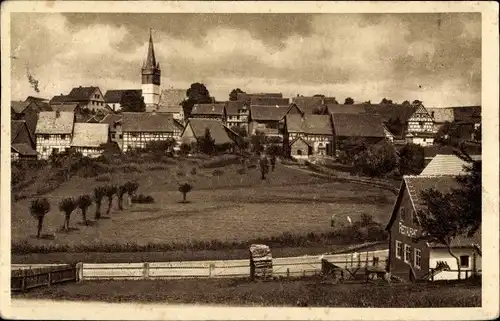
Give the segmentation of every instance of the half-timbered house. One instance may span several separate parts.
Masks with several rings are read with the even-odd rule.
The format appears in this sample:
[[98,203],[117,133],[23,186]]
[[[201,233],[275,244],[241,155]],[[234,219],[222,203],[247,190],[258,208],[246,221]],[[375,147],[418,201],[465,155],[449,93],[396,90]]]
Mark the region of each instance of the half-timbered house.
[[40,159],[48,159],[52,153],[61,153],[66,151],[71,147],[71,143],[73,128],[75,121],[75,114],[72,112],[49,111],[47,112],[40,112],[35,132],[36,140],[36,148]]
[[225,123],[226,119],[226,112],[225,107],[226,103],[211,103],[207,104],[195,104],[192,109],[190,118],[197,118],[214,119],[219,120]]
[[105,123],[75,123],[74,126],[71,144],[71,146],[76,152],[80,152],[84,157],[88,157],[93,158],[98,157],[102,154],[103,150],[103,145],[109,142],[109,125]]
[[[285,124],[286,134],[290,143],[290,156],[295,157],[302,158],[310,156],[334,156],[334,151],[333,146],[334,140],[332,120],[331,115],[308,115],[292,114],[285,117]],[[304,143],[310,147],[307,149],[307,153],[301,148],[294,148],[294,145],[299,144],[304,147]],[[301,140],[296,139],[301,136]]]
[[248,129],[249,108],[247,103],[244,101],[228,101],[226,105],[226,123],[228,127],[242,127]]
[[290,114],[302,114],[295,104],[283,105],[265,106],[253,105],[250,106],[249,125],[249,134],[254,135],[259,132],[269,137],[277,137],[284,138],[285,128],[285,117]]
[[122,115],[122,119],[123,145],[122,150],[125,152],[130,149],[139,148],[145,148],[148,143],[152,141],[164,141],[170,139],[178,139],[181,133],[182,127],[178,122],[174,121],[172,114],[168,113],[144,112],[146,113],[136,112],[124,112]]
[[33,136],[30,132],[25,120],[11,120],[11,161],[22,160],[36,160],[37,156],[35,140]]

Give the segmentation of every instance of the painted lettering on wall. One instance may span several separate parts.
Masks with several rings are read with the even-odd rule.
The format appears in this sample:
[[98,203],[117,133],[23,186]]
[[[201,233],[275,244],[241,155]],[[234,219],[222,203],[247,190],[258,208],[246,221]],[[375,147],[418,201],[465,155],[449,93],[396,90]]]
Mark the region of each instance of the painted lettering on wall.
[[399,233],[405,235],[409,237],[416,237],[417,231],[418,230],[404,225],[400,222],[399,223]]

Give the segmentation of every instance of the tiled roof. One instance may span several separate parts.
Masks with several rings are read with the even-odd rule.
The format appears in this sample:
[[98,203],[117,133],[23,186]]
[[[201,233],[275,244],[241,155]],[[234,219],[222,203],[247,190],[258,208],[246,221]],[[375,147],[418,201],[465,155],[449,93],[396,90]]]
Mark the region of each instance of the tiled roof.
[[323,103],[323,97],[306,97],[300,96],[298,97],[293,97],[292,99],[292,103],[295,103],[297,106],[303,113],[308,114],[312,114],[314,109],[315,108],[321,106]]
[[51,105],[52,110],[57,111],[71,112],[75,112],[75,109],[80,106],[79,105],[78,103],[70,102],[65,102],[67,103],[55,104]]
[[331,115],[307,115],[303,117],[301,115],[293,114],[286,116],[286,124],[288,132],[295,132],[308,134],[325,135],[333,135],[333,130],[331,122]]
[[250,97],[268,97],[283,98],[283,97],[282,93],[255,93],[251,94],[249,93],[238,93],[237,96],[237,100],[240,101],[248,101],[252,98]]
[[[403,178],[413,204],[416,211],[425,210],[426,205],[425,202],[421,197],[421,193],[426,190],[433,188],[443,193],[451,192],[453,188],[457,188],[459,185],[454,176],[423,176],[404,176]],[[480,229],[472,237],[468,237],[465,235],[460,235],[454,238],[451,244],[454,247],[478,245],[479,247],[481,244],[481,233]],[[429,243],[429,246],[434,247],[444,247],[444,245]]]
[[289,105],[290,102],[288,98],[273,97],[269,97],[253,96],[254,97],[250,97],[250,105],[260,105],[264,106],[275,105]]
[[420,175],[424,176],[435,175],[450,175],[454,176],[466,174],[464,167],[467,163],[454,154],[439,154],[435,156],[423,170]]
[[124,94],[129,93],[142,97],[142,90],[140,89],[120,89],[118,90],[108,90],[104,96],[104,99],[106,103],[120,103]]
[[357,114],[366,113],[367,111],[366,106],[361,104],[344,105],[342,104],[326,104],[327,108],[330,113],[341,114]]
[[26,102],[18,101],[11,101],[11,106],[12,110],[16,113],[22,113],[27,106],[28,105]]
[[33,102],[31,101],[43,102],[48,103],[49,101],[49,99],[39,97],[29,96],[25,99],[25,102]]
[[57,95],[59,96],[54,96],[50,101],[50,105],[58,104],[67,103],[72,101],[72,98],[67,95]]
[[172,114],[168,113],[157,113],[135,112],[123,112],[122,115],[122,124],[123,132],[174,132],[174,127],[173,118]]
[[182,112],[182,108],[181,103],[186,97],[186,89],[166,89],[161,91],[158,112],[165,112],[178,113]]
[[100,123],[75,123],[74,125],[73,136],[71,146],[78,147],[99,147],[100,145],[108,142],[108,135],[109,125]]
[[84,87],[80,86],[81,87],[76,87],[72,89],[68,96],[70,98],[69,99],[77,101],[84,100],[88,100],[90,99],[92,94],[99,88],[97,87],[92,86],[88,87]]
[[195,104],[191,112],[191,115],[218,115],[222,116],[224,115],[225,103],[213,103],[209,104]]
[[111,126],[112,125],[116,122],[122,120],[122,115],[120,114],[106,114],[100,121],[100,123],[105,123]]
[[332,114],[335,135],[346,137],[378,137],[383,138],[385,135],[383,124],[379,115],[371,114]]
[[252,120],[273,121],[278,121],[284,118],[287,113],[289,109],[289,105],[282,105],[262,106],[250,105],[250,113]]
[[228,129],[223,125],[222,121],[218,120],[210,119],[194,118],[190,118],[186,127],[189,126],[192,128],[194,134],[197,139],[205,135],[206,128],[208,128],[212,137],[215,141],[216,144],[222,144],[234,142],[230,138],[228,134]]
[[15,140],[17,136],[23,129],[26,126],[24,121],[21,121],[11,120],[11,142],[12,144]]
[[454,113],[452,108],[427,108],[427,109],[429,113],[434,119],[435,123],[453,122],[454,120]]
[[57,112],[53,111],[46,112],[40,112],[35,132],[37,134],[71,134],[73,129],[74,120],[75,114],[72,112],[59,112],[59,116],[56,116]]
[[393,120],[399,119],[403,123],[407,121],[413,114],[417,110],[417,106],[410,106],[381,104],[373,104],[369,105],[365,105],[366,111],[368,112],[375,113],[379,114],[384,122],[387,122],[392,119]]
[[24,156],[37,156],[37,152],[36,151],[31,145],[24,143],[21,143],[17,144],[12,144],[11,147],[13,150]]
[[238,110],[243,109],[246,105],[247,104],[243,101],[228,101],[226,104],[226,114],[229,115],[239,115]]

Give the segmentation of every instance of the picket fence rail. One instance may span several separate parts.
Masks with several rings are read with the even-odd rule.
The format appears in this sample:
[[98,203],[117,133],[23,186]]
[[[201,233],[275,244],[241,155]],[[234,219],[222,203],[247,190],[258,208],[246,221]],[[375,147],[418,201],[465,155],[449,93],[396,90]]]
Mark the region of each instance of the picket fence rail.
[[14,264],[11,268],[11,291],[16,292],[22,291],[23,292],[35,288],[46,286],[52,286],[52,285],[76,280],[77,275],[75,266],[64,264],[53,264],[45,265],[41,264],[25,265],[18,265]]
[[[208,261],[160,262],[128,263],[77,263],[76,270],[78,280],[115,280],[124,279],[129,280],[152,279],[206,278],[250,277],[250,259],[246,260]],[[363,252],[315,256],[310,256],[283,258],[273,258],[273,276],[279,276],[294,277],[315,275],[321,273],[323,259],[340,267],[362,267],[373,264],[373,262],[386,262],[388,255],[388,250],[378,250],[380,251]]]

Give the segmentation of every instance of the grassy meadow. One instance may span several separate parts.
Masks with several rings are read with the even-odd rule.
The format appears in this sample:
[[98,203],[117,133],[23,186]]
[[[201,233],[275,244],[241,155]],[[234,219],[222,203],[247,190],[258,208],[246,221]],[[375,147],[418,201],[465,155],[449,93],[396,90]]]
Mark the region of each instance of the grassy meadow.
[[481,307],[481,282],[442,282],[416,284],[400,283],[390,284],[382,283],[361,283],[333,284],[318,277],[299,278],[264,282],[253,282],[247,279],[194,279],[172,280],[97,281],[77,283],[69,283],[50,288],[41,288],[22,294],[15,294],[12,298],[114,302],[154,303],[158,302],[174,304],[222,304],[232,306],[297,306],[297,302],[305,303],[310,307],[360,307],[393,308],[454,307]]
[[[51,209],[45,218],[42,233],[52,236],[45,239],[36,239],[36,222],[29,213],[30,198],[12,203],[12,239],[14,244],[23,243],[37,245],[65,245],[70,247],[93,244],[140,244],[181,243],[216,240],[226,242],[237,242],[280,235],[284,233],[301,234],[331,232],[330,219],[334,213],[339,224],[348,224],[347,215],[354,221],[363,214],[371,215],[376,221],[385,224],[389,218],[395,197],[392,193],[375,187],[363,186],[355,183],[337,182],[331,179],[301,171],[278,164],[275,172],[270,172],[267,180],[261,180],[259,169],[254,167],[241,172],[241,165],[229,165],[217,168],[206,168],[192,161],[184,160],[169,164],[141,164],[138,171],[127,173],[119,172],[88,178],[75,176],[46,195],[51,204]],[[140,185],[137,194],[151,195],[156,203],[125,205],[124,211],[119,211],[115,199],[109,216],[86,226],[82,224],[82,217],[78,210],[73,212],[70,225],[74,229],[68,232],[62,231],[64,216],[58,209],[58,202],[65,197],[76,197],[84,193],[92,195],[94,187],[105,184],[121,182],[135,179]],[[180,181],[189,181],[194,187],[187,197],[188,203],[181,203],[183,197],[176,187]],[[95,207],[93,203],[86,216],[93,221]],[[101,211],[106,216],[107,200],[103,200]]]

